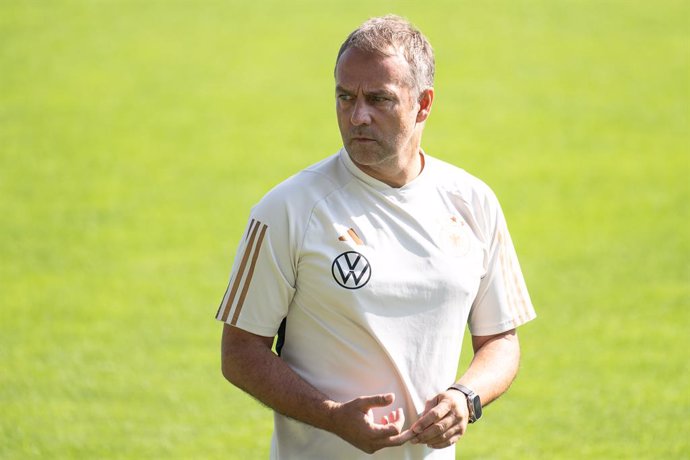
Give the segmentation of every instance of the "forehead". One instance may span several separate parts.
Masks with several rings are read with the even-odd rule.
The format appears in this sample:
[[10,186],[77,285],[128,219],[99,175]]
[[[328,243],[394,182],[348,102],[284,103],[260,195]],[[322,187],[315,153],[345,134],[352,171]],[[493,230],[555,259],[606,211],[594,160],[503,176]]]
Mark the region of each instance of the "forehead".
[[365,51],[354,47],[346,50],[341,56],[338,62],[335,73],[336,85],[348,89],[356,89],[361,87],[370,89],[381,88],[393,89],[408,86],[407,82],[411,71],[408,63],[400,53],[392,53],[388,55]]

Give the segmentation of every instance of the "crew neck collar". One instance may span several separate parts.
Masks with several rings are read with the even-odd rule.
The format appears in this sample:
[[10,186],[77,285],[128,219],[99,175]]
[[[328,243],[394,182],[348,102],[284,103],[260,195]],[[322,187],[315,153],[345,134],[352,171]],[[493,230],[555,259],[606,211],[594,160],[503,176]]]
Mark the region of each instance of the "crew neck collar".
[[403,193],[417,187],[423,183],[428,175],[427,172],[430,166],[430,157],[420,148],[420,155],[422,155],[423,167],[419,175],[406,184],[401,187],[393,187],[371,176],[363,171],[353,162],[344,146],[339,153],[341,160],[351,174],[375,189],[381,192],[389,194]]

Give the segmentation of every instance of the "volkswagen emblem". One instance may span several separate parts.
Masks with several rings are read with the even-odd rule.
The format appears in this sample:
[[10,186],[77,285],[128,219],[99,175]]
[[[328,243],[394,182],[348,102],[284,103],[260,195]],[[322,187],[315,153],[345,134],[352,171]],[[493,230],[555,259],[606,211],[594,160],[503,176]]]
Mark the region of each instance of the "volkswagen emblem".
[[360,253],[353,251],[347,251],[336,257],[332,264],[332,274],[336,282],[342,287],[348,289],[359,289],[367,284],[371,277],[371,268],[367,259]]

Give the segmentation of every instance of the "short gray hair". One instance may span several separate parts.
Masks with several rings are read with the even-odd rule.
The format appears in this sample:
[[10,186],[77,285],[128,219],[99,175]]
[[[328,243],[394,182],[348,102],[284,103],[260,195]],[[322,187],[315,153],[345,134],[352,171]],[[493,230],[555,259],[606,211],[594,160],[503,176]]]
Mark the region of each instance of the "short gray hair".
[[336,61],[336,68],[342,54],[348,49],[352,47],[365,51],[377,53],[386,56],[391,55],[391,48],[396,52],[401,52],[410,66],[411,72],[409,84],[420,92],[424,89],[434,87],[435,61],[432,47],[426,37],[406,19],[395,15],[387,15],[382,17],[376,17],[368,20],[350,34],[341,46]]

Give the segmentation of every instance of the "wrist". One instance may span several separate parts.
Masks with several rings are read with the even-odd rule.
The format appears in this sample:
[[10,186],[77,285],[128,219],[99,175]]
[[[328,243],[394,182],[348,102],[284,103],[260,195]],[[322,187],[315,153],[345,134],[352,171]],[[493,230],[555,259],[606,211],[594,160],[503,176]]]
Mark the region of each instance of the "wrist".
[[482,415],[482,406],[480,398],[474,391],[467,387],[461,384],[455,383],[448,388],[449,391],[454,390],[464,395],[468,410],[469,414],[469,423],[473,423],[480,419]]
[[323,417],[318,427],[335,434],[337,431],[338,427],[342,426],[340,419],[342,412],[343,404],[332,400],[325,400],[323,403],[324,410],[320,411]]

